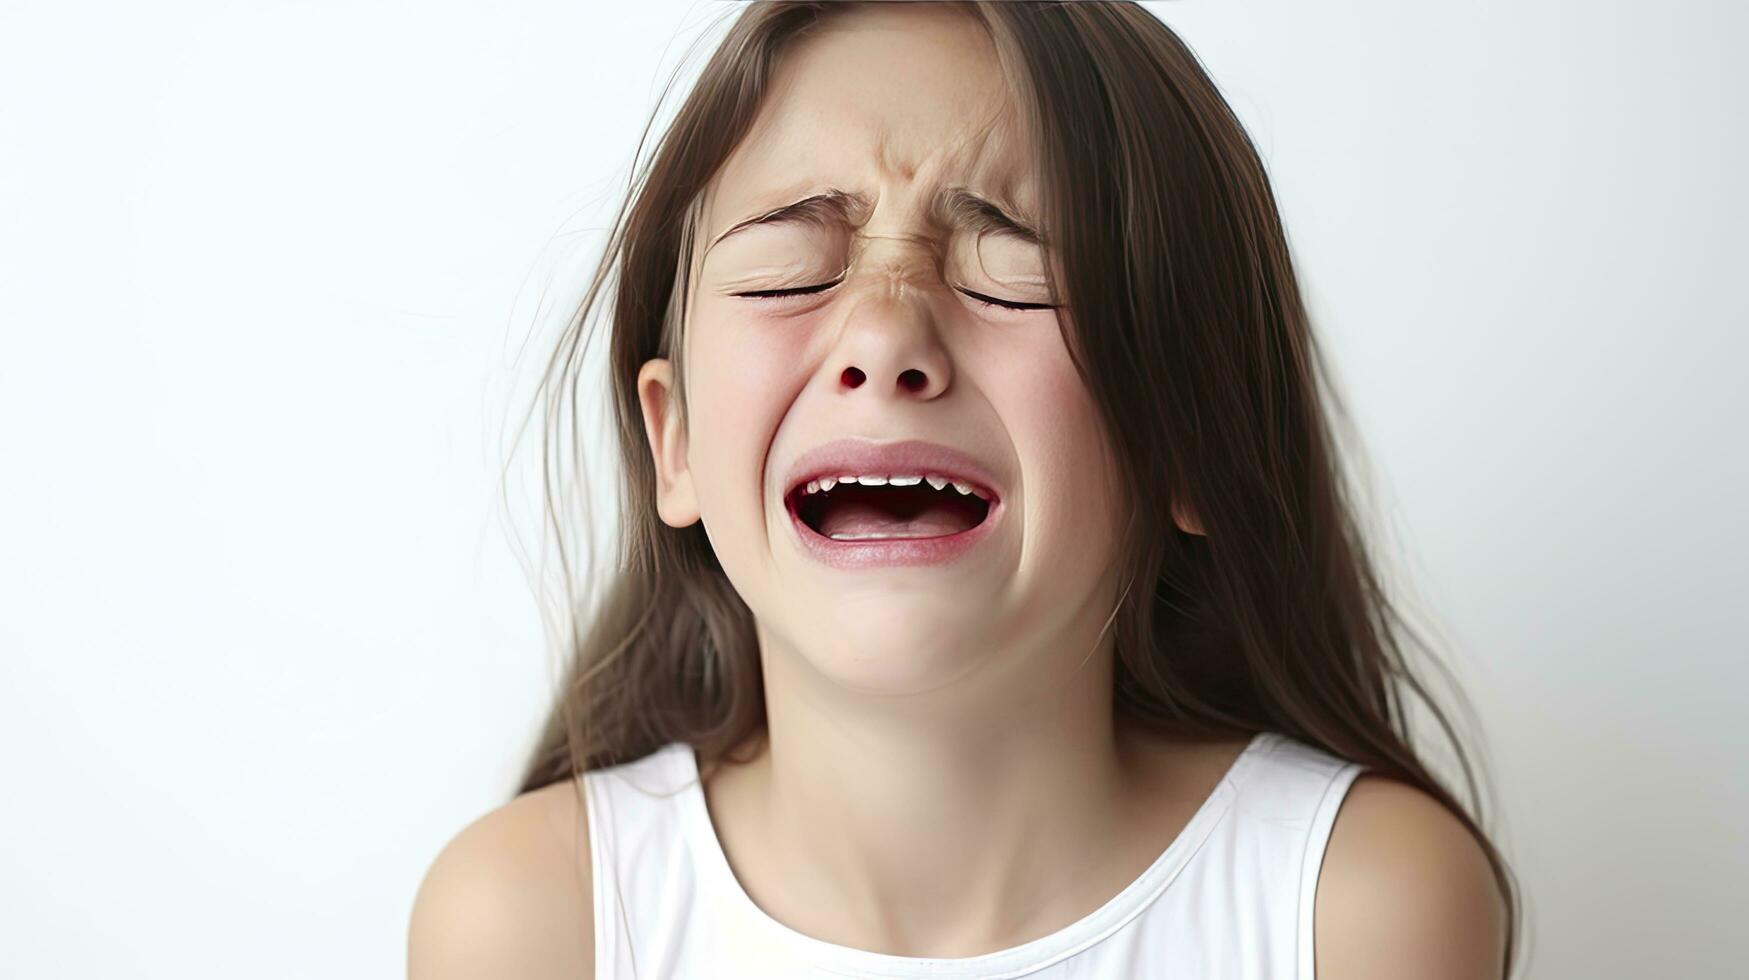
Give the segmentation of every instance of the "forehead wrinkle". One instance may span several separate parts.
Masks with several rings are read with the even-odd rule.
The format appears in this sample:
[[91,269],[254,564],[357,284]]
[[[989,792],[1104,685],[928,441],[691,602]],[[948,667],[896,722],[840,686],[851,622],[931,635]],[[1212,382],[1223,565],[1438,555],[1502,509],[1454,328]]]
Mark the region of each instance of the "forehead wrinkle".
[[[1008,195],[993,190],[981,194],[962,183],[935,186],[925,197],[924,220],[933,231],[968,232],[978,235],[1006,235],[1036,246],[1044,242],[1036,219],[1009,200]],[[829,187],[818,192],[737,222],[710,242],[706,252],[738,232],[757,225],[803,224],[819,228],[850,228],[858,239],[899,238],[922,241],[930,236],[908,232],[877,234],[867,229],[876,205],[876,196],[867,192]]]
[[918,168],[912,160],[900,160],[895,158],[892,134],[888,127],[882,126],[878,132],[875,145],[876,164],[880,172],[893,174],[904,180],[908,181],[915,177]]
[[[877,174],[897,176],[902,184],[916,181],[919,172],[962,173],[967,179],[943,187],[940,180],[927,185],[922,216],[932,230],[968,230],[984,234],[1009,234],[1031,244],[1042,244],[1038,218],[1019,202],[1013,193],[1020,176],[1018,161],[1001,159],[1012,146],[1012,105],[1000,99],[989,105],[961,130],[959,137],[924,153],[938,158],[925,165],[919,156],[902,149],[910,141],[900,140],[893,126],[877,123],[867,147],[871,150]],[[754,199],[779,202],[774,208],[742,217],[710,241],[705,252],[740,230],[758,224],[782,224],[792,219],[815,227],[861,229],[873,218],[880,193],[842,188],[834,181],[815,179],[791,182],[787,193],[760,195]],[[765,118],[764,130],[776,124],[774,118]]]

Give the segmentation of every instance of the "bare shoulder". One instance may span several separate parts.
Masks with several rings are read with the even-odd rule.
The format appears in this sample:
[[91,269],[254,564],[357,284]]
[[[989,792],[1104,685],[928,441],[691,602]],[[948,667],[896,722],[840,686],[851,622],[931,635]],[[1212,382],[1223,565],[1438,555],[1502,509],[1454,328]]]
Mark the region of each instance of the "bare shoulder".
[[1456,816],[1424,790],[1376,774],[1362,773],[1352,784],[1337,814],[1324,857],[1315,896],[1314,925],[1315,974],[1321,980],[1377,980],[1410,976],[1431,980],[1500,980],[1504,967],[1505,907],[1482,846]]
[[474,980],[511,976],[526,978],[589,978],[594,976],[590,854],[587,842],[586,811],[579,801],[577,783],[569,779],[522,795],[464,826],[438,853],[416,892],[408,936],[408,980]]

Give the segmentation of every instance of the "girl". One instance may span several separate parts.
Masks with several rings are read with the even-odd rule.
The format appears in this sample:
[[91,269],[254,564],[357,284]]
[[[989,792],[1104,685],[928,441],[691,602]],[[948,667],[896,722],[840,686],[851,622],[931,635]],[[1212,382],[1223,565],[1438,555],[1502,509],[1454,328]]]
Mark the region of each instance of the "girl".
[[[1210,79],[1168,28],[1133,3],[835,4],[755,3],[741,13],[663,138],[609,241],[618,266],[610,365],[624,471],[623,554],[607,595],[570,636],[570,671],[514,800],[462,830],[435,861],[416,899],[408,953],[414,980],[468,977],[938,977],[1501,978],[1512,966],[1515,885],[1497,850],[1410,744],[1402,694],[1417,694],[1445,722],[1399,651],[1393,613],[1359,538],[1321,397],[1329,392],[1262,162]],[[547,373],[550,473],[568,466],[577,448],[560,440],[605,263]],[[554,522],[574,510],[553,481]]]

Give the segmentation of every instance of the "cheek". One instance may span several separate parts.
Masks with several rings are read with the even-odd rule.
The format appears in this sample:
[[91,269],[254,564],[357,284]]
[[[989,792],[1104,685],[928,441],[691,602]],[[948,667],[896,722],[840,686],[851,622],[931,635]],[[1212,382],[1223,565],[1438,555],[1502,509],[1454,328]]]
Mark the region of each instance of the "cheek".
[[1117,498],[1115,466],[1097,408],[1059,336],[1003,357],[1003,364],[984,381],[1019,456],[1023,475],[1022,507],[1029,550],[1044,567],[1068,565],[1090,574],[1098,572],[1115,540],[1121,502]]
[[706,529],[726,571],[743,555],[753,555],[763,544],[764,467],[772,436],[796,390],[803,384],[801,351],[791,345],[803,335],[710,309],[708,304],[698,311],[688,351],[688,391],[691,426],[688,455]]

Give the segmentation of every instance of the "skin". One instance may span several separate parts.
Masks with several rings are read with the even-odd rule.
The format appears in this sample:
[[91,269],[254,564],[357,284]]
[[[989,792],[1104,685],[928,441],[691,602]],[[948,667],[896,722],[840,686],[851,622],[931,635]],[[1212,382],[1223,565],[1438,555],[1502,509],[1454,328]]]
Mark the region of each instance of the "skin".
[[[1123,508],[1106,439],[1059,333],[1058,311],[990,311],[958,290],[1019,302],[1051,302],[1040,275],[1048,256],[1024,242],[972,238],[931,223],[925,203],[936,188],[962,185],[1020,214],[1034,213],[1036,196],[990,41],[969,18],[924,4],[878,4],[835,19],[782,58],[756,128],[708,189],[685,346],[690,419],[681,419],[672,364],[659,358],[643,365],[637,380],[657,474],[659,516],[677,529],[701,521],[726,573],[755,616],[763,663],[770,736],[747,745],[753,761],[705,773],[706,806],[737,879],[759,908],[799,932],[841,945],[908,956],[972,956],[1034,940],[1086,916],[1136,878],[1177,835],[1243,747],[1243,741],[1177,742],[1133,731],[1112,716],[1113,651],[1102,629],[1119,598],[1114,559]],[[1363,775],[1340,808],[1317,891],[1316,942],[1319,977],[1499,977],[1501,907],[1478,846],[1448,812],[1419,790]],[[572,783],[521,796],[464,829],[437,858],[416,899],[408,953],[412,978],[590,975],[588,860]],[[1000,476],[1008,515],[980,550],[946,566],[835,570],[811,560],[795,540],[780,496],[788,463],[808,447],[844,435],[942,440],[977,455]],[[867,194],[875,206],[846,224],[761,226],[716,240],[738,222],[832,186]],[[733,294],[831,283],[818,295],[767,302]],[[1195,515],[1174,510],[1181,528],[1200,534]],[[897,383],[908,369],[926,379],[916,390]],[[848,366],[866,375],[859,387],[841,379]]]
[[[727,575],[755,615],[764,666],[770,737],[752,764],[712,774],[706,794],[723,845],[748,895],[783,923],[833,943],[910,955],[964,956],[1036,938],[1091,911],[1144,868],[1172,828],[1140,825],[1150,759],[1120,736],[1111,713],[1112,648],[1101,630],[1117,603],[1117,476],[1091,399],[1072,364],[1054,311],[988,311],[958,289],[1016,302],[1046,302],[1041,249],[933,226],[925,204],[935,188],[958,185],[1030,213],[1035,189],[1011,133],[1005,84],[985,35],[968,19],[939,10],[869,10],[833,21],[782,60],[762,116],[710,189],[687,337],[689,425],[678,417],[672,366],[660,358],[644,365],[638,381],[659,478],[658,513],[675,528],[701,520]],[[876,439],[933,438],[973,452],[1001,477],[1008,514],[981,548],[946,566],[835,570],[813,560],[797,541],[782,502],[787,463],[809,447],[849,433]],[[874,209],[845,224],[759,226],[716,240],[738,222],[832,186],[868,194]],[[734,294],[834,282],[849,265],[842,283],[819,295],[772,302]],[[898,383],[907,369],[927,379],[916,391]],[[841,377],[852,366],[867,378],[855,387]]]

